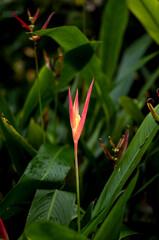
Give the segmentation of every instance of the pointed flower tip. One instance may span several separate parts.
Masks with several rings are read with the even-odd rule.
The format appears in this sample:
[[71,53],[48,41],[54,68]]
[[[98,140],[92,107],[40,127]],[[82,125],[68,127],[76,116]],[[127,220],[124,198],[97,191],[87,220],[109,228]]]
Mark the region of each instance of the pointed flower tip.
[[28,17],[31,17],[31,14],[29,8],[27,8],[27,11]]
[[[44,24],[41,29],[41,30],[45,30],[47,27],[51,19],[55,12],[52,12],[49,16]],[[37,35],[37,42],[41,37],[41,35]]]
[[10,13],[20,22],[21,26],[29,31],[31,31],[30,27],[21,19],[13,12]]
[[87,95],[84,107],[82,113],[80,120],[79,122],[78,120],[78,125],[76,129],[76,132],[74,137],[74,141],[78,141],[82,132],[86,118],[88,107],[91,93],[93,85],[94,79],[93,79],[88,92]]
[[55,12],[52,12],[49,16],[41,29],[41,30],[45,30],[47,27],[51,19]]
[[9,240],[9,238],[7,232],[1,219],[0,217],[0,238],[4,240]]
[[36,13],[33,18],[33,22],[34,24],[37,19],[39,14],[40,9],[38,8]]

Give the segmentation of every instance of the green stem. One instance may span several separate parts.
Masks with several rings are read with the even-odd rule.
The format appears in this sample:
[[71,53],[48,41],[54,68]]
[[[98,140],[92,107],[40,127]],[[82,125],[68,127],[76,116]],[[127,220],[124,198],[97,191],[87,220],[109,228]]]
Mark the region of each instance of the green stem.
[[41,125],[43,133],[43,143],[45,143],[45,134],[44,127],[43,114],[42,107],[41,94],[40,87],[39,72],[38,65],[37,50],[36,41],[34,41],[34,50],[35,60],[36,70],[36,74],[38,85],[38,95],[39,105],[40,113]]
[[75,159],[75,168],[76,182],[76,186],[77,202],[78,214],[77,219],[78,231],[80,234],[80,196],[79,181],[79,176],[78,161],[77,152],[78,142],[76,143],[74,143],[74,147]]

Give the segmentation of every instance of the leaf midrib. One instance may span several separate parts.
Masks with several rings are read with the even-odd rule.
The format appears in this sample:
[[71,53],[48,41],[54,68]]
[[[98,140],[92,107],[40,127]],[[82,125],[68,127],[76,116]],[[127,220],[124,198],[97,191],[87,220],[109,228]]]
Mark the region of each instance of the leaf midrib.
[[52,159],[45,172],[42,178],[41,177],[41,181],[44,180],[44,179],[48,172],[51,166],[57,157],[61,152],[65,147],[66,149],[66,146],[64,146],[60,148],[57,152]]
[[47,217],[47,220],[51,219],[50,218],[51,213],[55,200],[57,194],[57,190],[55,190],[54,194],[53,194],[51,203]]

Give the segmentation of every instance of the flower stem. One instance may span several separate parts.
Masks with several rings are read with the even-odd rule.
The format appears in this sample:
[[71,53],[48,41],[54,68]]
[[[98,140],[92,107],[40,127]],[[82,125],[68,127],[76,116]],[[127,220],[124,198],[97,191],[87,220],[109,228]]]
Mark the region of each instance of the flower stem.
[[76,182],[76,186],[77,202],[78,214],[77,219],[78,231],[80,234],[80,196],[79,181],[79,174],[78,163],[78,159],[77,152],[78,142],[76,143],[74,143],[74,147],[75,159],[75,168]]
[[45,143],[45,134],[44,127],[43,114],[42,107],[41,94],[40,87],[39,72],[38,65],[37,50],[36,41],[32,41],[34,42],[34,52],[35,60],[36,70],[36,74],[38,85],[38,95],[39,105],[40,113],[41,125],[43,133],[43,143]]

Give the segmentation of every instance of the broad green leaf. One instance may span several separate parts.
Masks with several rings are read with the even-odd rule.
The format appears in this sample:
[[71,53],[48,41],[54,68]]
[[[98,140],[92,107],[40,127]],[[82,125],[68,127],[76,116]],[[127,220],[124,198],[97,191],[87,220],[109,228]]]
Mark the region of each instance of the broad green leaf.
[[[53,91],[55,88],[55,81],[54,76],[52,71],[50,70],[45,66],[41,69],[41,70],[39,74],[39,79],[41,92],[42,102],[46,100],[45,99],[51,96],[52,98],[53,96]],[[36,79],[28,95],[23,108],[22,113],[22,126],[24,126],[27,122],[34,109],[39,106],[38,103],[38,84],[37,79]]]
[[89,41],[85,36],[85,35],[81,33],[81,32],[77,27],[73,26],[62,26],[60,27],[43,30],[37,31],[36,30],[35,34],[44,36],[48,36],[52,38],[61,46],[62,46],[65,51],[68,51],[85,44],[89,43]]
[[68,192],[57,190],[48,190],[44,189],[46,190],[37,190],[34,200],[33,200],[31,208],[29,212],[25,228],[26,228],[31,224],[41,220],[50,220],[58,223],[64,225],[68,226],[71,220],[72,215],[73,213],[75,202],[75,194]]
[[120,240],[128,236],[129,236],[133,235],[138,234],[138,233],[130,229],[125,225],[122,225],[122,228],[121,228],[119,240]]
[[44,221],[42,221],[34,224],[33,224],[26,229],[23,236],[19,239],[24,240],[64,240],[87,240],[89,239],[84,236],[65,226],[52,222]]
[[138,106],[133,99],[127,96],[124,96],[119,99],[120,104],[123,108],[125,111],[126,112],[127,112],[130,117],[131,117],[139,124],[143,121],[144,117],[144,116]]
[[124,214],[126,203],[128,200],[136,184],[136,182],[138,178],[139,171],[131,181],[127,187],[125,191],[113,207],[103,223],[97,232],[95,236],[94,240],[103,240],[107,239],[112,240],[118,240],[119,238],[121,228]]
[[41,147],[38,153],[29,164],[21,178],[14,188],[10,191],[0,204],[0,210],[1,216],[4,220],[9,218],[20,211],[24,209],[26,203],[29,203],[33,196],[37,188],[42,189],[47,186],[47,189],[55,189],[63,185],[66,177],[70,169],[73,164],[74,155],[73,153],[73,149],[65,146],[61,147],[47,144],[42,146]]
[[[98,213],[107,205],[114,202],[114,201],[120,192],[123,186],[126,182],[129,177],[132,173],[141,159],[143,155],[149,146],[159,129],[159,127],[156,123],[151,114],[152,113],[149,113],[140,126],[137,132],[128,147],[125,153],[112,174],[105,186],[98,200],[94,209],[93,215],[95,216]],[[159,111],[159,106],[155,108],[158,113]]]
[[[82,71],[82,77],[86,80],[89,85],[93,78],[94,76],[95,80],[94,84],[96,89],[97,96],[102,104],[107,121],[108,122],[110,117],[109,114],[112,116],[114,112],[115,108],[115,107],[109,95],[108,88],[107,80],[103,73],[102,74],[101,66],[99,60],[95,54],[94,54],[86,65]],[[66,27],[61,27],[50,29],[48,29],[44,31],[39,31],[35,32],[35,34],[49,36],[55,40],[65,51],[68,51],[81,46],[85,44],[91,44],[89,41],[81,31],[77,28],[73,26],[64,26]]]
[[122,44],[123,36],[127,25],[128,19],[128,11],[125,2],[122,0],[117,1],[115,0],[109,0],[106,4],[105,9],[103,15],[101,29],[100,34],[100,38],[102,42],[101,49],[102,69],[103,71],[107,76],[109,80],[109,84],[112,85],[112,79],[117,63],[119,56],[120,51]]
[[13,137],[14,141],[15,141],[21,146],[33,157],[35,156],[37,152],[36,151],[32,146],[28,144],[26,140],[19,134],[9,122],[5,117],[1,116],[1,119],[3,123],[9,134]]
[[152,40],[149,36],[145,35],[139,39],[137,40],[131,45],[126,49],[122,57],[121,62],[119,66],[119,69],[117,73],[115,81],[116,85],[112,91],[111,94],[112,98],[115,103],[118,103],[118,99],[122,96],[126,96],[129,92],[133,82],[134,76],[134,72],[144,64],[144,62],[143,60],[149,60],[147,59],[140,60],[143,56],[146,51],[152,42]]
[[60,89],[69,85],[67,84],[76,76],[78,72],[82,70],[83,67],[87,64],[94,53],[94,51],[92,47],[89,43],[82,45],[69,51],[64,54],[64,60],[62,70],[58,83],[56,87],[56,91],[62,90]]
[[152,1],[146,0],[126,0],[126,3],[129,9],[139,20],[143,25],[148,32],[156,42],[158,45],[159,43],[159,14],[158,16],[159,8],[159,1],[157,0],[150,0]]

